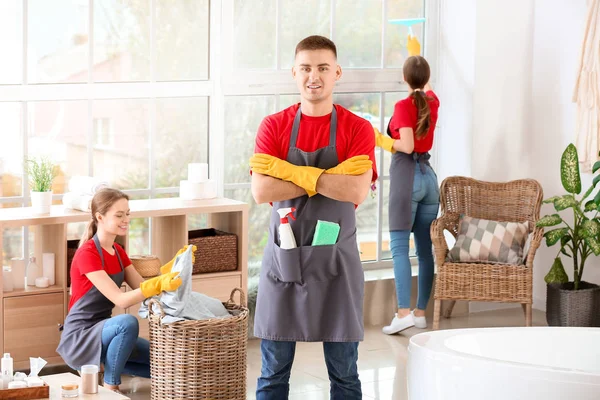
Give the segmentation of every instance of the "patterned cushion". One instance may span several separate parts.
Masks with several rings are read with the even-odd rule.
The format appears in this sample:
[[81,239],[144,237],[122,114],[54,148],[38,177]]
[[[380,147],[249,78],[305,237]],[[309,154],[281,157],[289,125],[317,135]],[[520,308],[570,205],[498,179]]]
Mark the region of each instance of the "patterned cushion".
[[502,222],[480,219],[461,215],[459,222],[457,241],[449,253],[448,262],[477,262],[497,264],[523,264],[524,258],[523,250],[529,233],[529,220],[523,223],[515,222]]

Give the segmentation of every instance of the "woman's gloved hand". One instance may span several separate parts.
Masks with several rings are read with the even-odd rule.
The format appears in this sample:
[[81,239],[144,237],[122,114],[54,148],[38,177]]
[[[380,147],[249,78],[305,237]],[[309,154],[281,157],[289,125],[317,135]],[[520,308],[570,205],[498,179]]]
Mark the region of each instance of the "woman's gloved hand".
[[160,294],[163,291],[173,291],[177,289],[182,283],[181,277],[175,278],[180,272],[170,272],[150,279],[145,281],[140,284],[140,288],[143,295],[147,298]]
[[381,134],[379,130],[376,128],[374,128],[374,132],[376,141],[376,146],[381,148],[389,152],[394,153],[396,152],[393,147],[395,141],[396,140],[388,136]]
[[332,167],[324,172],[328,174],[353,175],[361,175],[371,169],[372,169],[372,162],[367,155],[359,155],[350,158],[337,165],[336,167]]
[[420,55],[421,51],[421,46],[416,36],[413,36],[409,34],[407,40],[407,46],[408,54],[409,56],[413,56]]
[[[168,262],[160,268],[160,272],[161,274],[165,274],[171,272],[172,268],[177,257],[178,256],[188,250],[189,245],[185,245],[182,249],[179,250],[173,258],[173,259]],[[194,244],[192,247],[192,265],[195,261],[195,253],[197,250],[197,248]]]
[[325,170],[314,167],[306,166],[297,166],[288,162],[267,154],[262,154],[258,153],[253,155],[250,160],[250,166],[253,172],[269,176],[291,182],[304,189],[311,197],[317,193],[316,188],[318,179]]

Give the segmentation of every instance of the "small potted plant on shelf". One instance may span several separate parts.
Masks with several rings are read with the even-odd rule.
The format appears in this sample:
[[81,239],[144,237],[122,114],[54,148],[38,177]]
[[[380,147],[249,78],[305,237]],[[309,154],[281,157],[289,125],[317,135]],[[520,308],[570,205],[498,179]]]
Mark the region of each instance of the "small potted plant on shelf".
[[44,157],[28,159],[25,162],[26,171],[28,178],[30,189],[32,207],[35,214],[46,214],[50,212],[50,207],[52,203],[52,184],[53,180],[57,175],[57,166],[48,159]]
[[[544,203],[553,203],[556,213],[542,217],[537,223],[537,227],[552,228],[544,233],[547,246],[560,245],[551,269],[545,277],[547,285],[546,315],[549,326],[600,326],[600,286],[582,280],[583,272],[590,255],[600,256],[600,218],[598,214],[600,210],[600,191],[592,199],[591,195],[600,180],[600,174],[594,176],[592,184],[580,199],[575,196],[581,193],[581,182],[577,149],[570,143],[561,156],[561,178],[562,186],[569,193],[561,196],[554,196],[545,200]],[[573,265],[573,282],[569,280],[564,268],[561,255],[570,258]],[[572,213],[573,219],[564,219],[557,213],[568,209]],[[593,165],[592,172],[594,175],[600,168],[600,160]]]

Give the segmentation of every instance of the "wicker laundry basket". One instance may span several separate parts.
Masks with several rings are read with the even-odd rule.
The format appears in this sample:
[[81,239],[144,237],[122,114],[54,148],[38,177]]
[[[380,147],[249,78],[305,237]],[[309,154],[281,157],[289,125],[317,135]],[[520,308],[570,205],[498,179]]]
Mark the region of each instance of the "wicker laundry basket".
[[161,263],[158,257],[153,255],[133,255],[129,257],[134,267],[139,274],[143,277],[147,278],[156,276],[160,274]]
[[[248,310],[246,306],[245,295],[241,289],[233,289],[229,301],[222,303],[233,317],[223,319],[193,320],[162,324],[164,312],[159,302],[153,299],[149,304],[149,325],[151,373],[151,399],[156,400],[184,399],[189,400],[203,399],[224,400],[246,399],[247,345],[247,326]],[[233,298],[236,291],[240,292],[241,299],[239,305],[235,304]],[[160,310],[160,315],[152,310],[155,303]]]

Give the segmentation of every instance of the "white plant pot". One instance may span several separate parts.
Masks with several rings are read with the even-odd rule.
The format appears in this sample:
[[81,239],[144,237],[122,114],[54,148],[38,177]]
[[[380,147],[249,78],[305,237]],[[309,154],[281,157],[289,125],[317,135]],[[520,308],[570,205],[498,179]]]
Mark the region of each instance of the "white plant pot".
[[33,213],[38,214],[46,214],[50,213],[50,209],[52,202],[52,191],[44,192],[39,192],[31,191],[31,200],[33,211]]

